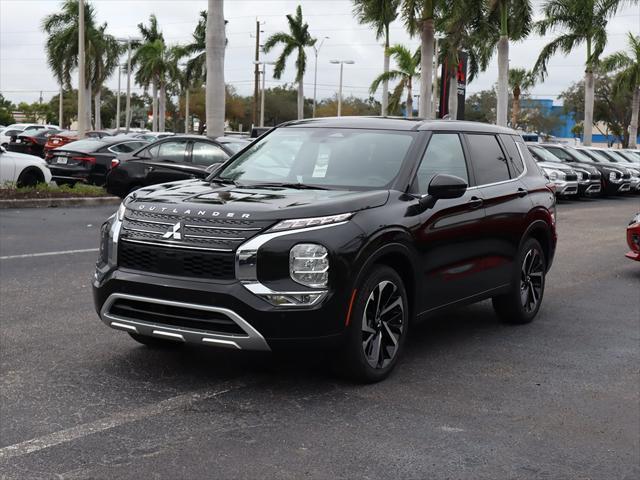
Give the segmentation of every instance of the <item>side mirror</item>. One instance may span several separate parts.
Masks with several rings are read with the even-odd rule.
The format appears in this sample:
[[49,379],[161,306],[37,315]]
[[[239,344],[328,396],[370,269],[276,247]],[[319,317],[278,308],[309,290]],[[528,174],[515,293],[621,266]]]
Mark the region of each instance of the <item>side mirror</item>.
[[456,176],[445,174],[438,174],[433,177],[428,186],[428,194],[420,199],[419,203],[421,208],[425,210],[434,206],[436,201],[440,199],[451,199],[458,198],[464,195],[468,186],[465,180]]

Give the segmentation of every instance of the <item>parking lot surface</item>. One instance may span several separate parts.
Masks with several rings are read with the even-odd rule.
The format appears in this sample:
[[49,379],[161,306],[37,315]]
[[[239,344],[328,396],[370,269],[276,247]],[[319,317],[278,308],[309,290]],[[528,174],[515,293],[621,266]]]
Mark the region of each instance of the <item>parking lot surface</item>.
[[555,263],[548,277],[544,303],[538,318],[530,325],[516,327],[499,324],[488,302],[447,312],[414,329],[397,371],[385,382],[364,386],[341,381],[327,367],[329,355],[316,352],[258,355],[195,347],[162,352],[140,346],[124,333],[109,329],[99,321],[91,302],[90,281],[95,260],[99,224],[111,214],[114,207],[59,209],[7,210],[0,212],[0,478],[439,478],[464,479],[541,478],[640,479],[640,264],[626,259],[625,227],[640,205],[638,196],[563,203],[558,208],[559,243]]

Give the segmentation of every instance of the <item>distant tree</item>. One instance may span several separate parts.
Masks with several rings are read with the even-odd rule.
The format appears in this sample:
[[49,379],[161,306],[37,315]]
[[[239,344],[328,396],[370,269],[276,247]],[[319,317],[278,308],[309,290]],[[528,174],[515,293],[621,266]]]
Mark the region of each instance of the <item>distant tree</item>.
[[[374,116],[379,115],[381,104],[372,97],[363,99],[353,96],[342,98],[341,113],[342,116]],[[332,97],[322,100],[317,107],[316,117],[328,117],[337,115],[337,94]]]
[[401,45],[395,45],[388,49],[388,53],[393,59],[396,64],[396,69],[384,72],[374,79],[370,87],[370,93],[373,95],[384,81],[399,81],[395,94],[391,96],[396,98],[406,90],[407,94],[406,98],[407,116],[412,118],[413,114],[413,81],[420,76],[420,49],[417,49],[413,54],[405,47]]
[[283,49],[275,64],[273,77],[277,79],[280,79],[284,71],[287,59],[294,51],[296,55],[296,75],[295,80],[298,85],[297,110],[298,119],[304,118],[304,95],[303,82],[307,59],[306,55],[305,48],[315,45],[316,39],[312,37],[308,30],[309,26],[303,19],[301,6],[298,5],[295,16],[291,15],[286,16],[289,28],[289,32],[279,32],[272,35],[268,38],[264,45],[264,50],[266,54],[277,45],[282,45]]
[[563,121],[558,113],[546,110],[533,103],[525,104],[520,117],[520,124],[523,130],[539,134],[541,136],[546,140],[552,136],[552,132],[561,126]]
[[640,113],[640,36],[636,36],[629,32],[627,37],[629,53],[622,51],[617,52],[603,59],[602,66],[604,70],[612,71],[616,73],[615,84],[616,93],[620,93],[619,90],[632,92],[631,117],[629,125],[629,147],[636,148],[637,144],[638,128],[638,121]]
[[490,90],[483,90],[468,96],[465,101],[465,120],[487,123],[495,123],[496,119],[496,115],[497,95],[495,89]]
[[10,124],[15,123],[14,117],[13,117],[12,113],[15,109],[15,105],[14,105],[1,94],[0,95],[0,125],[5,125],[5,126]]
[[535,83],[535,76],[524,69],[516,68],[508,71],[508,83],[512,93],[511,124],[511,128],[517,128],[519,123],[520,107],[520,98],[522,93],[532,87]]

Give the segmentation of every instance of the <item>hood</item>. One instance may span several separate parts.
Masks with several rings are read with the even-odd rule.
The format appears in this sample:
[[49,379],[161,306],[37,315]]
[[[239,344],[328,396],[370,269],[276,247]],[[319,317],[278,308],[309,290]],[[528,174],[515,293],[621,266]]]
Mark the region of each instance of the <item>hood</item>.
[[541,161],[543,162],[538,162],[538,165],[543,168],[553,169],[562,171],[566,173],[567,172],[571,172],[575,169],[571,166],[565,165],[561,163],[555,162],[547,162]]
[[7,156],[17,162],[27,164],[34,164],[36,163],[46,167],[47,165],[44,159],[38,156],[16,152],[11,151],[7,151],[4,153],[2,153],[2,156]]
[[301,190],[293,188],[273,187],[238,187],[230,185],[218,186],[199,180],[189,180],[150,186],[136,191],[126,199],[127,208],[188,216],[210,216],[258,220],[276,220],[324,216],[357,211],[382,206],[387,202],[390,193],[386,190],[362,191],[334,190]]

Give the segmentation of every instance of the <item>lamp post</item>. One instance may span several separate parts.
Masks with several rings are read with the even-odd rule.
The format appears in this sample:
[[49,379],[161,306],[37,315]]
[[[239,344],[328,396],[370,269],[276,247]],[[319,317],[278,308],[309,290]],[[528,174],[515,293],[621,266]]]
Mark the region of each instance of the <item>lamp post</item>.
[[120,107],[121,85],[121,69],[122,65],[118,63],[118,83],[116,99],[116,130],[118,131],[120,128],[120,115],[121,111]]
[[325,40],[331,38],[325,35],[317,48],[314,43],[313,47],[315,55],[314,74],[314,86],[313,101],[312,118],[315,118],[316,112],[316,102],[317,80],[317,72],[318,56],[321,48]]
[[85,21],[84,0],[79,0],[78,25],[79,25],[78,32],[78,123],[77,129],[78,131],[78,137],[83,138],[86,132],[86,102],[85,59]]
[[340,117],[341,115],[342,93],[343,77],[343,68],[344,64],[352,64],[356,63],[352,60],[331,60],[330,63],[335,64],[339,64],[340,66],[339,84],[338,101],[337,116]]
[[265,89],[266,69],[266,65],[275,65],[275,62],[267,61],[253,61],[256,66],[262,65],[262,84],[261,88],[260,109],[260,119],[259,126],[264,128],[264,122],[265,100]]
[[127,89],[125,113],[125,132],[128,133],[129,131],[131,120],[131,103],[130,105],[131,97],[131,43],[134,41],[141,41],[141,38],[126,37],[128,38],[117,38],[117,42],[126,43],[127,45]]

